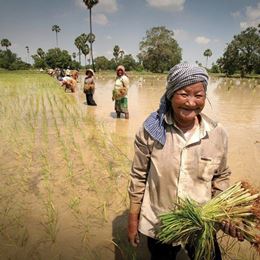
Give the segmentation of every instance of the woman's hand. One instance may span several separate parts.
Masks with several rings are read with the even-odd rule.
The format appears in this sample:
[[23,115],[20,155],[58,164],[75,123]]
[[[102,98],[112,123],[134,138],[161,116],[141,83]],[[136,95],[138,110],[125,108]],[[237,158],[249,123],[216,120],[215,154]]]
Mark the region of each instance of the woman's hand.
[[239,241],[243,241],[244,239],[244,238],[240,230],[234,225],[232,223],[228,221],[222,221],[222,231],[227,234],[238,239]]
[[139,218],[139,214],[133,213],[129,213],[128,220],[128,240],[129,242],[132,246],[137,247],[140,241],[139,239],[138,228]]

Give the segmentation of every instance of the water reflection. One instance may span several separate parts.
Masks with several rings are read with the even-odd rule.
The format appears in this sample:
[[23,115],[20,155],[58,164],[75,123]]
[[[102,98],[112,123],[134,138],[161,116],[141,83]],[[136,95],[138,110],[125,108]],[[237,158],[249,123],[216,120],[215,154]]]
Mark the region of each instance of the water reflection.
[[212,93],[214,104],[214,112],[218,119],[225,127],[229,136],[229,160],[231,168],[233,172],[233,179],[237,180],[240,179],[248,179],[255,184],[260,185],[259,168],[260,170],[260,146],[258,142],[260,138],[260,89],[259,80],[233,79],[234,80],[226,79],[219,79]]

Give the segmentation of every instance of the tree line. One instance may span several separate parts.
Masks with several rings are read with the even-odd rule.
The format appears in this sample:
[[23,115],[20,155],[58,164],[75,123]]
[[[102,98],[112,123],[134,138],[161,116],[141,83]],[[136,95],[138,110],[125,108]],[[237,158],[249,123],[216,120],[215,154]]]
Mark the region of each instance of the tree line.
[[[118,64],[123,64],[127,70],[148,71],[160,73],[167,71],[174,65],[182,61],[182,50],[174,37],[174,32],[163,26],[158,26],[147,30],[145,35],[139,44],[139,52],[135,60],[132,54],[125,54],[124,50],[119,45],[115,45],[113,49],[113,58],[109,59],[104,56],[100,56],[93,59],[93,54],[90,54],[92,46],[95,40],[95,36],[92,32],[88,34],[81,34],[73,41],[79,52],[70,54],[65,50],[58,49],[58,38],[56,35],[56,48],[50,49],[45,52],[42,48],[38,48],[36,54],[31,55],[34,61],[33,67],[38,68],[65,68],[69,67],[74,69],[78,69],[82,68],[81,61],[81,56],[84,55],[85,61],[84,67],[94,67],[95,70],[114,70]],[[211,65],[210,72],[224,73],[227,75],[231,75],[238,73],[243,77],[250,73],[260,74],[260,25],[257,27],[249,27],[233,37],[233,40],[227,44],[222,57],[217,60],[216,64]],[[6,50],[0,50],[0,67],[8,69],[17,69],[19,66],[29,68],[30,64],[24,62],[9,50],[11,43],[8,39],[1,39],[1,45]],[[213,55],[211,49],[206,49],[203,53],[206,60],[205,65],[206,69],[209,58]],[[57,33],[61,31],[57,25],[51,29]],[[87,63],[87,57],[88,53],[90,56]],[[197,61],[195,62],[202,66],[202,64]],[[27,46],[27,52],[29,52],[29,47]],[[78,55],[78,61],[75,60]]]

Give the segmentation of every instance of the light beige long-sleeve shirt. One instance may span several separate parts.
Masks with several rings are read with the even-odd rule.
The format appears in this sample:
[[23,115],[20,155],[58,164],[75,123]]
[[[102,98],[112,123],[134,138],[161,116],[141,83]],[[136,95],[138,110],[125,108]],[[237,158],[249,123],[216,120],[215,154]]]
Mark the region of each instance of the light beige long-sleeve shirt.
[[114,89],[113,90],[112,95],[114,99],[115,100],[119,100],[124,97],[128,97],[127,96],[129,85],[129,78],[125,75],[120,76],[122,77],[117,77],[115,81]]
[[135,144],[135,155],[133,161],[129,191],[131,207],[129,212],[140,213],[139,226],[139,231],[144,234],[151,237],[155,237],[154,230],[158,224],[158,215],[164,212],[171,210],[178,197],[188,197],[193,199],[200,203],[203,203],[211,199],[212,195],[227,188],[229,184],[229,178],[231,173],[227,165],[227,136],[221,125],[211,120],[203,114],[199,115],[200,124],[187,141],[181,130],[176,126],[172,120],[170,112],[165,118],[166,126],[166,142],[163,147],[159,142],[153,140],[142,126],[136,135]]

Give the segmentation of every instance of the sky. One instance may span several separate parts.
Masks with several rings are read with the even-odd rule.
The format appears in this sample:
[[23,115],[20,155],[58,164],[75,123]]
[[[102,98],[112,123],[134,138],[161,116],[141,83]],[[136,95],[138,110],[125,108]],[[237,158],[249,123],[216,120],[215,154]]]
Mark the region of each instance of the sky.
[[[139,51],[139,43],[144,39],[147,31],[154,27],[163,26],[174,32],[174,36],[182,50],[182,60],[193,63],[197,61],[205,65],[206,59],[203,53],[207,48],[211,49],[213,54],[208,60],[208,64],[211,64],[221,57],[228,43],[232,41],[233,37],[249,26],[257,26],[260,22],[260,0],[254,0],[99,0],[98,4],[92,8],[92,26],[96,39],[93,45],[93,57],[104,56],[110,59],[113,57],[113,49],[116,44],[127,54],[132,54],[135,59]],[[89,34],[89,12],[82,0],[0,0],[0,39],[7,38],[11,43],[10,49],[27,62],[28,58],[25,46],[29,46],[30,56],[36,53],[37,48],[41,48],[45,51],[56,46],[56,36],[52,29],[52,25],[58,25],[62,29],[58,34],[58,47],[67,50],[71,54],[77,51],[74,41],[76,37],[83,33]]]

